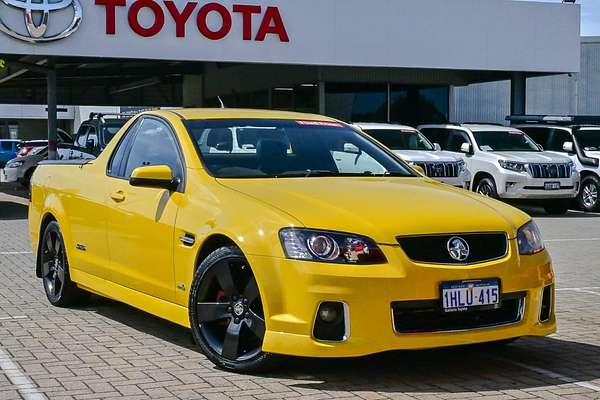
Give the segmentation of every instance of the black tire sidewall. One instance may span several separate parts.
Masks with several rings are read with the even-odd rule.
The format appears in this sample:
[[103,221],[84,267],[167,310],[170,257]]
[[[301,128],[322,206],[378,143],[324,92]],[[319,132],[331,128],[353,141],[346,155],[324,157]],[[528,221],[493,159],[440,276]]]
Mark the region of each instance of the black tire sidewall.
[[485,184],[489,185],[492,190],[492,193],[490,193],[489,197],[496,199],[498,198],[497,188],[495,182],[492,178],[486,177],[481,179],[478,183],[475,191],[478,193],[480,188],[483,184]]
[[261,352],[251,359],[242,361],[235,361],[229,360],[216,353],[208,344],[201,331],[199,325],[196,320],[196,298],[201,284],[207,273],[216,263],[225,259],[243,259],[247,264],[251,268],[245,257],[239,248],[235,246],[225,246],[218,249],[213,252],[201,262],[195,274],[190,293],[189,302],[189,317],[192,334],[194,339],[208,359],[220,368],[229,371],[240,373],[262,372],[270,367],[274,358],[272,354]]
[[595,176],[587,176],[582,180],[581,185],[580,191],[578,195],[577,199],[579,206],[583,211],[592,212],[600,212],[600,196],[593,207],[588,207],[584,204],[583,199],[583,191],[585,186],[591,182],[595,185],[598,192],[600,195],[600,180]]

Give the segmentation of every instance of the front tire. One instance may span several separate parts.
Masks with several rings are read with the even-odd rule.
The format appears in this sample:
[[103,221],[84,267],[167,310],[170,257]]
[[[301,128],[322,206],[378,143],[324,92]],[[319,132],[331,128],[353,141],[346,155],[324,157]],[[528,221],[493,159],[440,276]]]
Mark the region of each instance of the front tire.
[[47,226],[43,234],[40,249],[40,258],[43,284],[46,295],[51,304],[58,307],[67,307],[79,304],[85,297],[87,293],[78,288],[70,279],[68,260],[64,241],[58,222],[52,221]]
[[190,322],[194,339],[207,357],[217,366],[228,371],[243,373],[263,371],[273,364],[273,355],[263,352],[262,345],[266,329],[261,298],[256,280],[249,264],[242,252],[235,246],[226,246],[218,249],[209,255],[199,266],[192,285],[189,304]]
[[492,178],[486,177],[479,180],[475,189],[475,192],[480,194],[484,196],[496,199],[498,198],[497,188],[495,182]]
[[566,214],[569,209],[569,201],[567,200],[553,200],[552,202],[546,203],[543,207],[547,214],[552,215],[562,215]]
[[578,195],[577,200],[579,206],[583,211],[590,212],[600,212],[600,179],[595,176],[588,176],[583,179],[581,183],[581,187]]

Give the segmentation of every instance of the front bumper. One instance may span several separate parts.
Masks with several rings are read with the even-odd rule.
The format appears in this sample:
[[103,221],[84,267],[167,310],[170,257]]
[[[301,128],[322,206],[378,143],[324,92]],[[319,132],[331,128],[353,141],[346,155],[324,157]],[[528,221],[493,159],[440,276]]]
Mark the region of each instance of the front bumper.
[[[267,327],[263,350],[271,353],[312,357],[350,357],[403,349],[421,349],[486,342],[526,336],[546,336],[556,331],[554,311],[547,322],[539,322],[543,288],[553,283],[551,260],[546,252],[526,257],[515,256],[516,241],[511,239],[509,253],[504,259],[472,266],[414,265],[397,246],[382,246],[389,264],[374,266],[356,266],[323,264],[257,256],[248,257],[259,283],[263,301]],[[503,294],[521,292],[525,294],[523,317],[519,322],[507,325],[459,331],[400,334],[395,332],[391,304],[398,301],[427,300],[439,299],[439,286],[443,281],[500,278]],[[318,305],[325,301],[338,301],[347,304],[349,323],[349,337],[344,342],[326,342],[315,340],[311,334]]]
[[[571,178],[534,178],[527,174],[514,173],[509,171],[504,171],[498,176],[496,184],[499,197],[506,199],[571,199],[577,196],[579,189],[579,173],[574,173]],[[560,189],[546,190],[545,183],[560,183]]]

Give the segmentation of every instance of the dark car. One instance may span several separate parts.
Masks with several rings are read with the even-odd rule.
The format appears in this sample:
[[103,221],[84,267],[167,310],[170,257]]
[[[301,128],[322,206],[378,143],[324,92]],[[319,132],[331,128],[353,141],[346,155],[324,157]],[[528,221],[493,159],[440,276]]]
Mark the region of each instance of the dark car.
[[82,153],[80,158],[95,158],[101,153],[114,136],[125,124],[131,117],[131,115],[115,114],[109,114],[91,113],[89,119],[83,122],[77,132],[72,148],[74,151],[78,151]]

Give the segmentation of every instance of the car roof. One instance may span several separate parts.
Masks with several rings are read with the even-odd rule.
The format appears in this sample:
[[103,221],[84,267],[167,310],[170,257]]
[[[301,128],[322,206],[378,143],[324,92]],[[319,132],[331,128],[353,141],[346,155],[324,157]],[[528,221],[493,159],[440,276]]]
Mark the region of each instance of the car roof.
[[375,130],[382,130],[395,129],[395,130],[399,129],[406,130],[417,131],[417,129],[413,127],[405,125],[396,124],[376,123],[367,123],[357,122],[352,124],[362,129]]
[[152,115],[160,114],[166,111],[172,113],[176,114],[181,118],[187,120],[216,119],[277,119],[300,120],[304,120],[328,122],[341,122],[336,119],[316,114],[314,114],[268,110],[224,108],[192,108],[188,109],[179,109],[167,110],[151,111],[143,113]]
[[22,141],[18,139],[17,139],[0,139],[1,142],[16,142],[18,143]]

